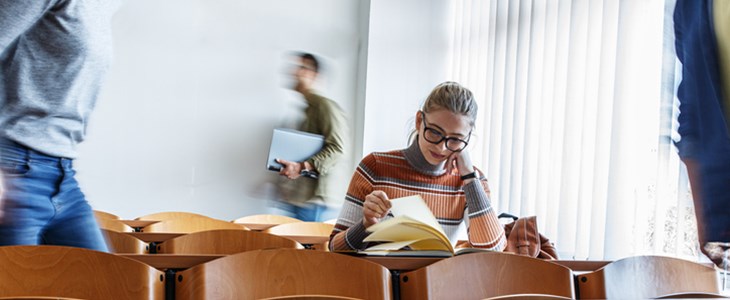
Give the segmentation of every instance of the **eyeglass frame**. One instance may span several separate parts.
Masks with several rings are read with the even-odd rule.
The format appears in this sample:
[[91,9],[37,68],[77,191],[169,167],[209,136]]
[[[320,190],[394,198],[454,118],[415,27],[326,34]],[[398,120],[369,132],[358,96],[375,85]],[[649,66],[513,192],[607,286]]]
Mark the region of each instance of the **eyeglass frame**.
[[[467,139],[465,140],[454,137],[449,137],[443,134],[438,130],[428,126],[428,122],[426,120],[425,113],[424,111],[420,111],[424,125],[423,136],[424,140],[432,144],[437,145],[444,141],[445,141],[445,147],[450,151],[455,152],[459,152],[464,150],[468,145],[472,132],[471,129],[467,135]],[[458,150],[454,150],[449,148],[448,144],[449,140],[453,140],[461,142],[465,145]],[[440,136],[439,140],[434,142],[426,138],[426,129]]]

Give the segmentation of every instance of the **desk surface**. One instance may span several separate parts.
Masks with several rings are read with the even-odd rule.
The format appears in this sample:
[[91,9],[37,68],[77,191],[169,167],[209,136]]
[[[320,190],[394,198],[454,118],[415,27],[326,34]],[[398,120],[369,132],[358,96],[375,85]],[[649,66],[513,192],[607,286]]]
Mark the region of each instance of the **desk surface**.
[[170,239],[187,234],[185,233],[174,233],[152,232],[125,232],[125,234],[132,236],[141,240],[145,242],[163,242]]
[[262,231],[278,225],[280,225],[281,224],[271,223],[236,223],[244,226],[249,229],[253,231]]
[[356,257],[370,261],[381,265],[385,267],[390,270],[406,271],[415,270],[429,265],[439,261],[447,257],[406,257],[370,256],[356,255]]
[[[402,256],[398,257],[378,256],[371,256],[357,255],[355,256],[373,262],[377,263],[391,270],[409,271],[424,267],[449,257],[406,257]],[[591,272],[601,268],[611,261],[590,261],[568,260],[554,260],[549,262],[555,263],[566,267],[575,272]]]
[[[118,254],[118,255],[137,260],[158,269],[185,269],[219,258],[226,256],[224,255],[205,254],[197,255],[171,254]],[[379,264],[390,270],[407,271],[419,269],[446,258],[447,257],[394,257],[353,255],[353,256]],[[550,261],[559,264],[569,268],[575,272],[589,272],[597,270],[609,263],[611,261],[584,261],[564,260]],[[315,251],[313,250],[301,250],[304,251]],[[344,252],[343,255],[349,255]]]
[[612,261],[599,261],[577,260],[555,260],[551,262],[562,265],[570,269],[575,272],[591,272],[600,269]]
[[118,220],[121,222],[131,227],[136,228],[140,228],[145,227],[149,225],[161,222],[162,221],[152,220]]
[[139,261],[161,270],[168,269],[186,269],[224,256],[226,255],[191,255],[169,254],[118,254],[118,255]]
[[301,244],[321,244],[325,243],[329,241],[329,236],[322,236],[302,235],[280,235],[280,236],[291,239],[300,243]]

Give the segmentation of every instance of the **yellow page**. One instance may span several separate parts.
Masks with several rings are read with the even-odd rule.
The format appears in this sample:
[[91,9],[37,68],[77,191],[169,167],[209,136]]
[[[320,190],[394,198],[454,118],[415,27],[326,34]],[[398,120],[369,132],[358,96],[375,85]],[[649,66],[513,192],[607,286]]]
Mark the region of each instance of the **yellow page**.
[[425,231],[428,231],[432,237],[429,243],[427,244],[416,243],[411,246],[414,249],[421,250],[434,249],[435,246],[432,245],[432,243],[436,242],[440,243],[437,249],[442,249],[454,252],[453,246],[448,238],[440,232],[430,227],[428,227],[421,223],[404,223],[403,225],[410,227],[415,227]]
[[410,245],[411,249],[416,251],[421,250],[441,250],[451,252],[453,253],[453,248],[450,247],[450,244],[444,244],[442,240],[431,238],[429,239],[423,239],[415,242]]
[[415,226],[408,226],[403,222],[408,222],[408,219],[403,217],[396,217],[391,219],[381,222],[372,226],[367,229],[369,231],[373,231],[369,236],[364,239],[365,242],[382,241],[389,242],[394,241],[419,240],[429,238],[438,238],[438,236],[428,230]]
[[423,239],[421,240],[411,240],[405,241],[384,243],[373,246],[366,249],[365,248],[365,252],[380,251],[397,251],[409,246],[412,249],[406,251],[415,251],[434,250],[447,252],[454,253],[449,249],[444,247],[444,244],[440,240],[432,239]]
[[408,241],[394,242],[384,243],[373,246],[366,249],[364,250],[367,251],[394,251],[399,250],[415,242],[417,242],[417,240],[406,240]]
[[439,231],[444,237],[446,235],[443,229],[440,225],[430,209],[419,195],[413,195],[415,196],[403,197],[390,200],[392,205],[391,210],[392,214],[396,217],[401,216],[407,216],[415,220],[425,223]]

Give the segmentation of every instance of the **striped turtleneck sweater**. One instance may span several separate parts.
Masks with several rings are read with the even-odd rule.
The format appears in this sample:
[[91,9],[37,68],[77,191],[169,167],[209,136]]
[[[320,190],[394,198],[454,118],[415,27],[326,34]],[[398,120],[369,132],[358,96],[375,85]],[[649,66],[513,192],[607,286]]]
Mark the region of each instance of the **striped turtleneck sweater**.
[[[442,163],[438,165],[432,165],[426,161],[419,148],[418,143],[414,142],[411,146],[405,149],[379,153],[371,153],[360,162],[351,180],[341,212],[330,238],[330,251],[344,251],[361,250],[369,247],[368,243],[363,241],[369,234],[363,224],[363,205],[365,196],[376,190],[384,191],[390,199],[416,195],[421,195],[453,244],[456,242],[459,225],[465,221],[468,234],[469,243],[474,247],[502,251],[506,245],[505,233],[492,207],[486,178],[477,170],[479,180],[473,180],[466,185],[455,168],[447,171]],[[391,213],[384,218],[392,218]]]

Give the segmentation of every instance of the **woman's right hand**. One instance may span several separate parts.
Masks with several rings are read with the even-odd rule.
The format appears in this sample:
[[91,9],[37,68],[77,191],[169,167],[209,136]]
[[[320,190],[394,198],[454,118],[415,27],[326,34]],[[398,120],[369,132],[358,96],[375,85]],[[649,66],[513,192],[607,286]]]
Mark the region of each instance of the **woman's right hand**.
[[385,217],[388,213],[391,207],[390,201],[386,193],[380,190],[376,190],[366,196],[363,205],[363,224],[366,228],[371,226],[379,222],[379,218]]

